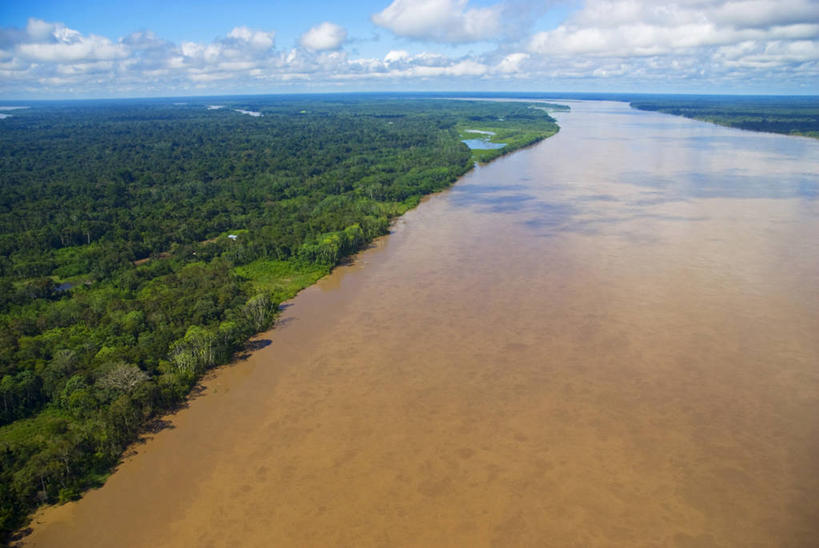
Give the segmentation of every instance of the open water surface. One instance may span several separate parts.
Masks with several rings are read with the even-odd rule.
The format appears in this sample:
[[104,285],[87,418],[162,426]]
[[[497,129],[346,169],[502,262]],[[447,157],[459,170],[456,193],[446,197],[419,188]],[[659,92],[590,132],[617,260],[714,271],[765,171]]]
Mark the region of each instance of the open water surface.
[[502,148],[507,145],[504,143],[494,143],[486,139],[468,139],[460,141],[465,144],[471,149],[486,150],[490,150]]
[[290,302],[278,327],[261,336],[268,346],[210,375],[200,396],[130,456],[104,486],[79,501],[38,514],[29,546],[817,546],[819,540],[819,141],[739,131],[656,113],[636,111],[621,103],[571,103],[572,113],[554,113],[562,129],[555,137],[470,172],[450,191],[431,197],[396,223],[394,233]]

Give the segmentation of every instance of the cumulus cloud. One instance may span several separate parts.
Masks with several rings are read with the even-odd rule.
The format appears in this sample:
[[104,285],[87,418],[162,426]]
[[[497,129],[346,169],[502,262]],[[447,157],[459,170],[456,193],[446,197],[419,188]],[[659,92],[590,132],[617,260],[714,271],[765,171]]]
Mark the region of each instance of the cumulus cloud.
[[256,30],[244,26],[233,28],[228,34],[226,38],[217,40],[208,44],[204,44],[193,42],[182,42],[181,47],[181,52],[187,62],[200,65],[211,65],[223,63],[234,63],[238,61],[252,62],[262,60],[270,54],[275,42],[275,32]]
[[531,56],[526,53],[517,52],[505,56],[498,64],[497,68],[498,72],[505,74],[513,74],[522,72],[522,64]]
[[320,51],[335,50],[339,48],[346,39],[347,35],[347,31],[342,27],[336,24],[329,22],[325,22],[313,27],[301,36],[300,40],[300,44],[304,47],[312,51]]
[[817,40],[819,36],[819,5],[813,0],[681,0],[660,3],[649,0],[587,0],[584,7],[555,29],[537,33],[526,42],[526,50],[549,73],[571,74],[576,72],[601,78],[623,77],[652,79],[669,78],[680,80],[699,79],[716,83],[723,79],[778,77],[786,74],[817,79]]
[[59,86],[63,92],[82,92],[89,89],[141,89],[149,93],[153,86],[190,88],[201,83],[229,79],[233,77],[258,77],[264,71],[281,64],[281,53],[275,50],[275,33],[242,26],[234,28],[224,37],[208,43],[184,42],[178,45],[160,38],[150,31],[136,32],[115,40],[91,34],[86,35],[61,23],[53,23],[31,18],[25,29],[0,29],[0,92],[11,89],[30,90]]
[[37,61],[49,62],[82,61],[94,61],[124,58],[129,54],[128,48],[122,44],[114,43],[107,38],[94,35],[85,36],[75,30],[71,29],[60,23],[49,23],[33,18],[29,20],[24,34],[19,35],[21,39],[16,46],[17,52],[22,58]]
[[712,2],[708,9],[708,16],[717,23],[748,28],[764,28],[772,26],[791,25],[807,22],[819,22],[819,6],[815,1],[807,0],[785,0],[781,1],[757,0],[733,0],[728,2]]
[[233,28],[228,35],[228,39],[235,44],[245,44],[255,51],[265,51],[271,49],[274,45],[275,31],[267,32],[259,30],[254,30],[244,26]]
[[713,0],[682,0],[659,3],[649,0],[588,0],[584,8],[556,29],[535,34],[529,42],[529,50],[534,53],[553,55],[646,56],[691,52],[697,48],[722,46],[751,40],[758,43],[774,39],[816,39],[819,35],[819,5],[809,0],[736,0],[728,2]]
[[391,50],[385,55],[384,60],[387,64],[399,62],[405,60],[409,58],[409,53],[405,50]]
[[382,11],[372,16],[372,21],[377,25],[387,29],[400,36],[411,38],[441,42],[475,42],[490,39],[498,35],[502,29],[501,18],[502,9],[500,5],[483,8],[467,8],[468,0],[395,0]]

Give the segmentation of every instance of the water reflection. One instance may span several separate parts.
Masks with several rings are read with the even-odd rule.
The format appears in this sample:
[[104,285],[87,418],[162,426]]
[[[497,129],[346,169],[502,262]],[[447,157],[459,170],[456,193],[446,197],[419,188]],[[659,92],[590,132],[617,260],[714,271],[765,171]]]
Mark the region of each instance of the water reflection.
[[466,144],[470,149],[477,150],[491,150],[503,148],[507,144],[503,143],[495,143],[491,142],[487,139],[468,139],[460,141]]

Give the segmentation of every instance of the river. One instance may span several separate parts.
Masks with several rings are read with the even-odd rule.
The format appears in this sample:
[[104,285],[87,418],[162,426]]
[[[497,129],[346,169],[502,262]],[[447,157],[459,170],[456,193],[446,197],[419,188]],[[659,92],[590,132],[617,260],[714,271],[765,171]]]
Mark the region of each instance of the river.
[[39,512],[26,546],[106,546],[810,546],[819,536],[819,141],[740,131],[606,102],[569,102],[573,111],[554,113],[562,128],[555,137],[470,172],[450,190],[431,197],[396,223],[392,234],[289,302],[277,328],[259,337],[264,348],[210,374],[189,407],[169,418],[170,426],[138,445],[104,486],[77,502]]

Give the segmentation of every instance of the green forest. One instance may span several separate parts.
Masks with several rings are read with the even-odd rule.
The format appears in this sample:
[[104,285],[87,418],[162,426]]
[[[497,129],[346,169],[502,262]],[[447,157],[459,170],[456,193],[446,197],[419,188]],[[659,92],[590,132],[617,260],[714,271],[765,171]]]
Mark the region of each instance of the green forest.
[[[75,499],[87,488],[101,484],[133,441],[160,416],[180,406],[206,370],[231,360],[252,335],[271,327],[281,303],[329,272],[337,263],[388,231],[392,219],[418,204],[420,196],[445,189],[474,165],[553,135],[559,128],[540,105],[368,95],[238,97],[36,103],[0,121],[0,539],[9,537],[38,505]],[[498,151],[469,151],[460,134],[465,128],[494,131],[507,145]]]
[[657,111],[705,121],[725,126],[747,130],[805,136],[819,138],[819,101],[816,96],[687,96],[683,97],[677,96],[662,97],[658,96],[631,101],[631,106],[640,110]]

